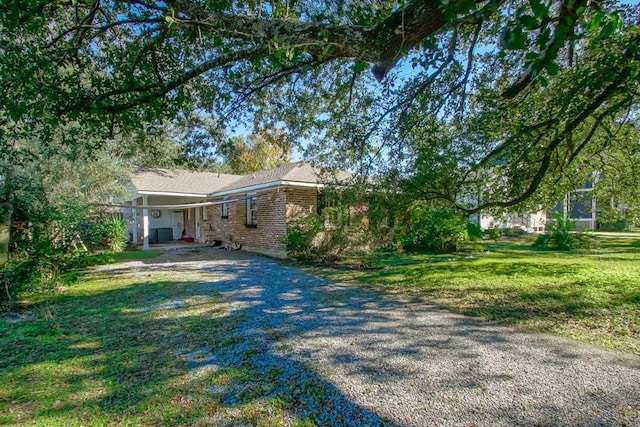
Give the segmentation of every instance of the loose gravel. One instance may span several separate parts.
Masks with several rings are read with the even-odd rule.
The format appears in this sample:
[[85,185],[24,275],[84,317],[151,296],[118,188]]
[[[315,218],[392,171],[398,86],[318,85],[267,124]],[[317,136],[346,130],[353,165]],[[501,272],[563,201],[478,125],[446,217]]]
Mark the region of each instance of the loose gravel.
[[[565,426],[640,426],[640,358],[591,346],[566,339],[492,324],[449,312],[418,298],[397,293],[375,292],[350,284],[333,283],[262,257],[240,252],[227,252],[211,248],[171,251],[158,258],[118,265],[110,268],[133,269],[142,273],[167,271],[195,279],[204,277],[197,290],[203,295],[222,295],[221,307],[238,323],[229,334],[229,345],[222,351],[204,348],[186,351],[177,345],[176,352],[191,365],[193,375],[248,363],[273,384],[264,391],[270,396],[295,396],[291,409],[298,419],[307,416],[319,425],[354,426]],[[228,417],[249,387],[244,383],[232,383],[224,387],[212,386],[211,390],[228,408]],[[223,413],[208,421],[215,425],[233,425]]]

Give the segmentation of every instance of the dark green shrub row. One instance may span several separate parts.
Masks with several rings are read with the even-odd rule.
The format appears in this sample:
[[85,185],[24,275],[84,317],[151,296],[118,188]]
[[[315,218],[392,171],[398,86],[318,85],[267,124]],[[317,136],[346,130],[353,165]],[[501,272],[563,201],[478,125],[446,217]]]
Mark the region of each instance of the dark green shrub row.
[[339,257],[378,251],[397,253],[405,251],[423,251],[439,253],[446,253],[469,249],[478,250],[483,248],[473,243],[482,237],[482,232],[479,226],[468,221],[464,215],[445,208],[419,201],[413,203],[402,213],[389,218],[381,215],[382,220],[370,222],[367,214],[371,211],[336,207],[324,210],[322,215],[310,215],[299,220],[291,226],[287,235],[283,240],[289,256],[296,259],[315,262],[333,261]]

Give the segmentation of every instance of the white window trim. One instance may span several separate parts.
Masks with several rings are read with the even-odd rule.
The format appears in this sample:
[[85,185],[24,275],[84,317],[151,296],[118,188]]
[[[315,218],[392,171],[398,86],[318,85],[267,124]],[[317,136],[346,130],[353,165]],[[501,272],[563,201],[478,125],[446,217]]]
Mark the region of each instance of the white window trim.
[[[255,192],[251,194],[247,194],[246,209],[246,224],[252,226],[257,225],[257,196]],[[254,206],[252,210],[252,202]]]
[[221,212],[221,216],[224,220],[225,219],[229,218],[229,211],[230,211],[229,207],[229,203],[225,202],[221,204],[222,208]]
[[207,221],[208,219],[207,206],[203,206],[202,209],[202,220]]

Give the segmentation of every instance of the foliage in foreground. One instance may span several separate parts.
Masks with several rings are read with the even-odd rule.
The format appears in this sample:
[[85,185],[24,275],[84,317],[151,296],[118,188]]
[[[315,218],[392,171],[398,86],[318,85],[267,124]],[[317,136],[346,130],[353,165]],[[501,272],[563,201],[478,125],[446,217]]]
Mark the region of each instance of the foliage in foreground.
[[[584,180],[588,174],[606,167],[605,179],[629,189],[627,202],[637,201],[637,181],[637,113],[640,90],[638,8],[626,1],[553,0],[455,1],[421,0],[320,0],[135,2],[135,8],[126,2],[32,0],[28,2],[4,2],[1,15],[0,105],[6,120],[0,151],[16,157],[17,163],[33,154],[28,150],[14,150],[11,144],[20,135],[30,139],[40,130],[45,136],[76,119],[83,133],[64,140],[64,147],[86,147],[86,135],[94,135],[91,149],[97,149],[116,134],[168,127],[190,116],[211,117],[211,124],[199,135],[190,135],[188,143],[208,154],[221,147],[209,142],[239,124],[254,123],[257,130],[281,127],[293,141],[306,141],[308,156],[322,162],[335,161],[341,169],[372,171],[400,178],[388,190],[414,190],[415,200],[441,199],[472,212],[486,208],[514,206],[538,194],[575,188],[566,180]],[[148,143],[141,151],[153,152],[158,146]]]

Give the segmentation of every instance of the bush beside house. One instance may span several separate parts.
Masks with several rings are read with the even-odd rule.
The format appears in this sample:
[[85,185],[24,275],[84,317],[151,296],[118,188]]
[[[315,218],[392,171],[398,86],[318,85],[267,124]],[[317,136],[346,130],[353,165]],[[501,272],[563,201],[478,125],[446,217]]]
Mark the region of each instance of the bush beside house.
[[[481,238],[480,227],[471,223],[461,214],[442,207],[434,206],[422,201],[413,202],[402,214],[393,205],[386,205],[387,210],[386,215],[382,214],[380,206],[369,206],[362,204],[351,206],[345,205],[324,209],[320,215],[309,215],[299,219],[292,225],[283,240],[289,256],[299,260],[315,262],[333,262],[345,257],[362,256],[376,252],[399,253],[407,251],[414,251],[441,253],[455,252],[467,249],[469,243]],[[348,218],[338,222],[336,218]]]

